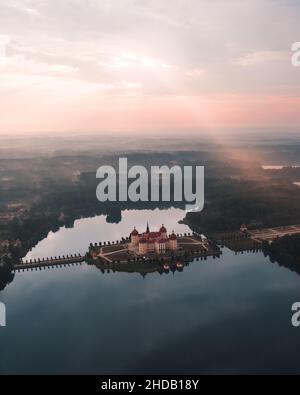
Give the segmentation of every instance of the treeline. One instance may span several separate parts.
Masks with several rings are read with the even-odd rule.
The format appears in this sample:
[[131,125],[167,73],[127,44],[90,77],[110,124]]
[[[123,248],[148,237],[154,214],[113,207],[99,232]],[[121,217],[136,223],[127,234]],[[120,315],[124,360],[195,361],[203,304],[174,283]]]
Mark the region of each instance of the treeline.
[[187,223],[198,227],[207,232],[229,231],[238,230],[243,222],[252,228],[281,226],[291,224],[300,223],[300,188],[296,188],[292,185],[284,185],[267,181],[255,181],[227,179],[221,180],[218,179],[206,181],[205,198],[206,203],[203,211],[198,213],[188,213],[186,217]]
[[296,234],[294,235],[287,235],[274,241],[271,245],[267,246],[265,244],[265,250],[268,251],[269,255],[277,259],[289,259],[300,265],[300,234]]
[[264,243],[263,246],[263,250],[266,256],[269,256],[271,262],[277,262],[281,266],[287,267],[287,268],[300,274],[300,234],[293,235],[287,235],[274,241],[272,244]]

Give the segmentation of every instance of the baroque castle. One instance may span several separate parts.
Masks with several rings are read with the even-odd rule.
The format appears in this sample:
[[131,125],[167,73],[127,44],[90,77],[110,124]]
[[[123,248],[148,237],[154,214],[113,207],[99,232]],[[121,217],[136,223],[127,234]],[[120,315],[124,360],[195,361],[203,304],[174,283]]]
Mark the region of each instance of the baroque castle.
[[168,236],[166,228],[162,225],[158,232],[150,232],[149,225],[147,224],[146,232],[140,234],[135,228],[131,233],[130,237],[131,241],[129,245],[129,249],[141,255],[153,252],[155,253],[162,254],[168,251],[176,251],[178,248],[178,243],[176,233],[175,235],[174,230],[171,235]]

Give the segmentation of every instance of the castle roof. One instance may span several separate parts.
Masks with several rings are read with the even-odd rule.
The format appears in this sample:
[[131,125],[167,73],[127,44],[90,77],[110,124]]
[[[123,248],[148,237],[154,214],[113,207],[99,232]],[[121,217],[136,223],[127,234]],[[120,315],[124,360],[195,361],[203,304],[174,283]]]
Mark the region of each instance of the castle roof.
[[177,240],[177,237],[175,233],[174,232],[170,235],[169,239],[172,240]]
[[131,235],[136,236],[138,236],[138,232],[135,227],[134,229],[131,233]]
[[[153,243],[164,243],[168,242],[169,238],[165,237],[164,233],[167,233],[167,231],[163,224],[158,232],[150,232],[149,229],[148,222],[147,225],[147,229],[145,233],[139,234],[138,232],[134,227],[134,229],[131,233],[131,235],[135,236],[139,236],[139,243],[143,244],[148,243],[148,244]],[[173,233],[170,237],[170,239],[177,239],[176,235]]]
[[160,233],[166,233],[167,231],[167,230],[164,226],[163,224],[160,229]]
[[160,237],[161,233],[160,235],[160,232],[151,232],[144,234],[144,237],[153,239],[154,237],[154,239]]

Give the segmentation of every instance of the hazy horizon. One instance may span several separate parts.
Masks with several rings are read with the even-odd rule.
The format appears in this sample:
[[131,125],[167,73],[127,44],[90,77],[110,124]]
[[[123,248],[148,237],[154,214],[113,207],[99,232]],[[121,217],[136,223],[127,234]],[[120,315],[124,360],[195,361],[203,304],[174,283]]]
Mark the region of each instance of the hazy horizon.
[[270,128],[266,127],[262,128],[256,128],[246,127],[244,128],[221,128],[193,129],[185,128],[179,129],[175,128],[155,129],[148,129],[142,128],[135,130],[98,130],[36,130],[25,132],[20,130],[7,132],[4,131],[0,132],[0,139],[11,138],[21,139],[34,138],[82,138],[97,137],[110,138],[127,137],[139,139],[145,139],[169,137],[171,136],[175,139],[181,140],[189,137],[197,139],[210,140],[216,141],[215,138],[219,137],[223,137],[235,139],[246,138],[270,139],[277,137],[282,139],[296,137],[300,137],[300,127],[288,127]]

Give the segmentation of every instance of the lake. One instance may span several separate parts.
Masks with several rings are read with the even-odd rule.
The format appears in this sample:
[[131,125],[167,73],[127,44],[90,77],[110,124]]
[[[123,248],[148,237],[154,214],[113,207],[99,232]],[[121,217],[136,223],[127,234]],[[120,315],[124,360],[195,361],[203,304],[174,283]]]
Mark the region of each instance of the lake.
[[[237,255],[225,248],[220,259],[209,258],[205,261],[192,261],[183,271],[161,275],[157,273],[149,274],[144,278],[138,273],[103,273],[93,266],[85,265],[29,272],[16,273],[14,280],[0,294],[0,301],[7,305],[7,327],[0,327],[0,373],[63,374],[115,374],[120,373],[161,374],[240,373],[300,373],[298,354],[300,347],[300,330],[291,326],[291,305],[300,299],[299,275],[270,261],[261,253],[246,253]],[[125,211],[119,224],[107,224],[103,216],[78,220],[72,229],[61,228],[57,233],[51,233],[27,254],[27,259],[73,253],[85,253],[90,242],[116,240],[128,235],[134,226],[143,231],[148,220],[152,230],[164,224],[169,232],[174,229],[178,234],[189,230],[186,226],[176,223],[185,216],[182,210]]]

